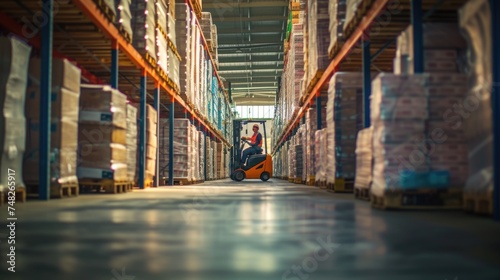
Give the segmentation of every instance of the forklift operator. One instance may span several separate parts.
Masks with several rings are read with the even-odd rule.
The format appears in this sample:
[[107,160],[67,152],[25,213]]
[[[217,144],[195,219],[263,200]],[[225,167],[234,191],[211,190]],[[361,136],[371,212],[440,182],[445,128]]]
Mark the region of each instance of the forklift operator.
[[254,124],[253,127],[254,134],[250,137],[242,137],[242,140],[249,140],[251,144],[251,146],[243,151],[242,158],[242,164],[246,164],[247,159],[252,155],[257,154],[262,152],[262,136],[260,132],[259,134],[259,128],[258,124]]

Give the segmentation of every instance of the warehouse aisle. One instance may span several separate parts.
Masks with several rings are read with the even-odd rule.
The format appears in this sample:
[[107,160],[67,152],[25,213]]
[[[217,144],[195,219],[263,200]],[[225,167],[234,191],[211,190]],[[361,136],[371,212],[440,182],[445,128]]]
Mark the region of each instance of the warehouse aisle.
[[[272,179],[269,183],[251,182],[212,181],[201,185],[154,189],[118,195],[83,195],[74,199],[54,200],[49,203],[36,201],[17,205],[16,251],[17,273],[5,278],[5,268],[0,270],[0,279],[91,279],[142,280],[187,279],[194,280],[229,279],[233,280],[288,279],[385,279],[434,279],[439,280],[450,279],[500,279],[500,224],[458,212],[385,212],[371,209],[368,203],[352,199],[352,194],[331,194],[319,189]],[[6,243],[1,243],[2,267],[5,267]],[[6,208],[2,210],[1,219],[5,221]],[[0,234],[6,234],[4,226]]]

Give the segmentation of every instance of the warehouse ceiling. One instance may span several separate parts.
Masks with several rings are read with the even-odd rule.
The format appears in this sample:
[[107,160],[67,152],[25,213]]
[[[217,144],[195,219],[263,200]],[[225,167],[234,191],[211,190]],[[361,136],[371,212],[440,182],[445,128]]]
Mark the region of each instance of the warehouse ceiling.
[[279,78],[283,70],[283,43],[286,34],[288,9],[289,0],[204,0],[202,6],[204,12],[211,12],[213,23],[217,26],[218,40],[219,74],[226,81],[231,83],[233,99],[237,105],[274,105]]

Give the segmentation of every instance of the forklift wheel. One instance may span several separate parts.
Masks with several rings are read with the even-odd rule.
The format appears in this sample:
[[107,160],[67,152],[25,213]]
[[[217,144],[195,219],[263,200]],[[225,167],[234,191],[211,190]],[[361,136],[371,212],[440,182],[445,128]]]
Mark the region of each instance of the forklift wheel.
[[268,181],[270,178],[270,174],[267,172],[263,172],[260,177],[261,180],[264,181]]
[[245,172],[242,170],[237,170],[233,173],[233,177],[237,182],[241,181],[245,179]]

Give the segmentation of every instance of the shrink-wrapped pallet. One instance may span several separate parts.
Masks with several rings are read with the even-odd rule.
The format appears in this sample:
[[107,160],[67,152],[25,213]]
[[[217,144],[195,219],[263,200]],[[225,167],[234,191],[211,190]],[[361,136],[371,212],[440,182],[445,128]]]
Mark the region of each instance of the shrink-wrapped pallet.
[[198,131],[198,148],[200,152],[199,155],[199,163],[200,180],[205,180],[205,165],[206,161],[205,148],[205,137],[203,132],[202,131]]
[[329,23],[330,39],[330,43],[328,49],[328,53],[331,53],[333,49],[337,42],[342,42],[343,40],[344,27],[346,16],[346,0],[329,0],[329,17],[330,19]]
[[156,172],[156,161],[158,144],[157,135],[157,128],[158,124],[157,121],[158,115],[157,117],[157,112],[151,105],[147,104],[146,109],[147,107],[146,113],[147,117],[146,122],[146,163],[145,168],[146,168],[145,172],[147,177],[146,179],[151,180],[155,176]]
[[350,21],[354,20],[356,12],[359,9],[360,5],[364,0],[346,0],[346,9],[345,22],[344,29],[352,22]]
[[157,59],[156,44],[156,24],[155,20],[156,6],[154,1],[139,0],[137,1],[133,1],[131,7],[133,35],[133,45],[140,54],[146,57],[150,57],[156,63]]
[[132,14],[131,10],[132,0],[114,0],[115,2],[117,15],[116,20],[116,22],[118,26],[122,31],[123,32],[127,34],[127,36],[130,36],[129,39],[132,39],[133,34],[132,21]]
[[328,50],[330,43],[328,0],[310,0],[308,3],[308,8],[307,15],[308,21],[307,32],[308,30],[307,38],[308,42],[307,49],[307,64],[306,83],[305,87],[307,88],[315,78],[319,78],[321,73],[327,68],[330,62],[328,55]]
[[468,76],[471,83],[464,101],[475,105],[466,109],[467,118],[462,118],[456,114],[451,116],[455,120],[454,125],[458,126],[463,125],[468,147],[469,173],[464,192],[468,195],[472,195],[477,199],[476,204],[482,199],[490,203],[481,210],[477,204],[475,212],[492,213],[493,189],[493,136],[492,132],[493,120],[491,102],[492,95],[499,93],[492,91],[493,80],[492,75],[493,68],[492,49],[492,16],[490,6],[491,2],[486,0],[470,1],[459,11],[461,29],[466,35],[469,50],[470,64]]
[[23,171],[23,157],[25,150],[26,128],[25,105],[26,92],[28,81],[28,69],[31,47],[14,38],[0,37],[0,107],[1,111],[0,120],[0,146],[2,149],[2,154],[0,160],[0,192],[9,190],[9,176],[15,176],[16,182],[16,189],[24,188]]
[[129,182],[133,182],[136,180],[137,164],[137,153],[138,143],[137,139],[138,135],[137,122],[137,108],[130,104],[127,104],[127,133],[126,137],[127,139],[126,143],[127,149],[128,178]]
[[106,85],[82,85],[79,106],[80,106],[78,131],[78,164],[77,175],[79,179],[112,179],[116,181],[127,181],[128,175],[126,137],[127,133],[126,100],[126,96],[120,92]]
[[202,30],[204,36],[207,41],[207,43],[212,44],[212,27],[213,23],[212,20],[212,16],[210,12],[203,12],[202,14],[202,18],[200,22],[200,23]]
[[424,147],[419,146],[419,141],[425,138],[425,122],[428,118],[428,92],[426,88],[428,81],[428,75],[424,74],[416,75],[403,75],[381,74],[372,82],[371,121],[373,128],[373,149],[374,153],[373,180],[371,191],[374,195],[381,196],[388,190],[398,190],[411,188],[426,187],[427,181],[426,177],[429,171],[428,150]]
[[[192,176],[192,171],[193,167],[192,164],[193,160],[192,145],[190,145],[192,137],[191,125],[189,119],[174,119],[173,160],[173,176],[174,180],[190,180]],[[169,119],[161,118],[160,121],[160,137],[159,141],[160,145],[160,165],[159,170],[160,172],[159,177],[164,178],[169,178],[169,150],[170,128]]]
[[322,129],[315,132],[315,163],[316,169],[315,182],[326,182],[326,174],[328,162],[327,161],[327,139],[326,135],[327,131],[326,129]]
[[191,60],[192,50],[191,52],[192,22],[192,14],[188,4],[176,4],[176,21],[175,25],[176,35],[177,49],[181,58],[181,63],[179,65],[179,78],[180,94],[182,98],[190,102],[193,89],[193,84],[190,82],[192,78]]
[[363,188],[367,189],[370,188],[372,180],[373,156],[373,128],[369,127],[359,131],[356,143],[356,172],[354,186],[356,188]]
[[[73,183],[77,181],[76,173],[77,159],[78,131],[80,84],[80,77],[81,73],[80,69],[66,60],[54,59],[52,73],[51,108],[51,170],[50,174],[51,182],[60,184],[69,182]],[[26,151],[24,156],[23,165],[24,170],[30,170],[30,172],[24,174],[24,178],[27,183],[35,185],[39,182],[39,169],[40,113],[40,77],[41,61],[37,57],[30,60],[29,75],[29,82],[26,94],[26,119],[27,123],[26,142]]]

